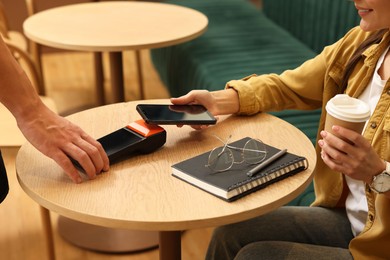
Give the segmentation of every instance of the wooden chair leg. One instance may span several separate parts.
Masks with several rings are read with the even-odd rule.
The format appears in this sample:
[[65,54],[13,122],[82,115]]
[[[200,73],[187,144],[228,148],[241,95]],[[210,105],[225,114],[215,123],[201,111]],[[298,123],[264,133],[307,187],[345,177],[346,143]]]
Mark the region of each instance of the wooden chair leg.
[[51,260],[55,260],[54,240],[53,235],[52,227],[51,222],[50,214],[49,210],[41,206],[40,205],[40,209],[42,220],[43,228],[47,246],[48,259]]

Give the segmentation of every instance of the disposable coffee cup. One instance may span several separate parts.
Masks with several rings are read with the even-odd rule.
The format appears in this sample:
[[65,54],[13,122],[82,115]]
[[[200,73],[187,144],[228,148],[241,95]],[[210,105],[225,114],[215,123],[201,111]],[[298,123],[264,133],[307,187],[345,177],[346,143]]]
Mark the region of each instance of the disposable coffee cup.
[[336,134],[332,131],[332,126],[335,125],[341,126],[354,131],[361,134],[365,125],[366,121],[370,118],[370,107],[364,102],[358,99],[349,96],[345,94],[339,94],[329,100],[326,106],[327,115],[325,125],[325,130],[341,138],[341,137]]

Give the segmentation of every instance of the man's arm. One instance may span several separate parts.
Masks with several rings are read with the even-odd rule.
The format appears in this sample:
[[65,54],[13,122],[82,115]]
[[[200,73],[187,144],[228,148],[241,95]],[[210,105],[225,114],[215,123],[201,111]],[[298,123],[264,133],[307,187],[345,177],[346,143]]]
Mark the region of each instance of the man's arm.
[[44,105],[28,78],[26,74],[9,51],[5,43],[0,36],[0,102],[3,103],[16,119],[18,126],[28,141],[40,151],[47,156],[55,160],[64,170],[69,177],[76,183],[80,183],[82,180],[78,172],[68,157],[69,156],[78,161],[88,175],[91,179],[95,178],[96,174],[109,169],[109,163],[108,158],[100,143],[95,140],[87,134],[80,128],[69,121],[53,112]]

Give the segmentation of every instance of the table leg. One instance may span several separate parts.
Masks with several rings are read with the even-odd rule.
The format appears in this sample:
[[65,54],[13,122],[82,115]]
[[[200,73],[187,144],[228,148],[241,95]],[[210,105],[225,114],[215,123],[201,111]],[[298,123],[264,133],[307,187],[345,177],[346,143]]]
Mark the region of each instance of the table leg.
[[124,92],[124,87],[123,66],[123,60],[122,53],[120,52],[111,52],[109,53],[110,61],[110,67],[112,91],[113,103],[123,102],[125,97]]
[[138,82],[140,97],[141,100],[143,100],[145,99],[144,86],[143,76],[142,69],[142,62],[140,50],[136,50],[135,53],[136,59],[136,63],[138,75]]
[[102,57],[103,53],[99,52],[94,52],[94,61],[95,77],[96,93],[97,101],[97,105],[100,106],[105,104],[105,100],[104,83],[104,78],[103,63],[103,59]]
[[50,260],[54,260],[55,258],[54,241],[52,228],[51,223],[50,213],[49,210],[41,206],[40,205],[40,210],[41,214],[43,227],[46,241],[48,253],[48,259]]
[[159,254],[160,260],[180,260],[181,258],[181,231],[160,231],[159,234]]

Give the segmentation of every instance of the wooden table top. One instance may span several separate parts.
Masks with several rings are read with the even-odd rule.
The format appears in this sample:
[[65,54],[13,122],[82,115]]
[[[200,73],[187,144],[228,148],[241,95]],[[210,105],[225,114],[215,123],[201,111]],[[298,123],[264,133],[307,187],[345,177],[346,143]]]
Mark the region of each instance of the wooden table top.
[[[140,230],[155,230],[166,231],[210,227],[236,222],[260,215],[277,208],[293,199],[305,189],[312,179],[313,170],[316,163],[314,147],[308,138],[298,129],[286,122],[263,112],[252,117],[234,116],[221,117],[218,124],[201,131],[196,131],[189,127],[163,126],[167,133],[167,142],[162,148],[151,154],[135,156],[117,164],[112,165],[110,171],[100,175],[94,181],[86,181],[79,185],[72,183],[59,166],[52,160],[44,156],[28,143],[22,146],[18,154],[16,164],[18,179],[23,189],[31,198],[44,207],[66,217],[93,224],[115,228],[126,228]],[[280,149],[286,148],[291,152],[308,158],[309,166],[307,170],[255,192],[234,202],[229,203],[171,176],[171,165],[221,145],[213,134],[225,139],[232,133],[232,142],[246,136],[257,138]],[[136,103],[169,103],[167,99],[113,104],[88,110],[67,117],[79,125],[96,139],[141,118],[135,109]]]
[[88,51],[119,51],[135,49],[146,49],[163,47],[180,43],[196,38],[207,29],[208,21],[207,17],[198,11],[189,8],[171,4],[133,1],[108,1],[104,2],[84,3],[63,6],[46,10],[35,14],[26,19],[23,25],[24,32],[27,37],[38,43],[52,47],[71,50]]

